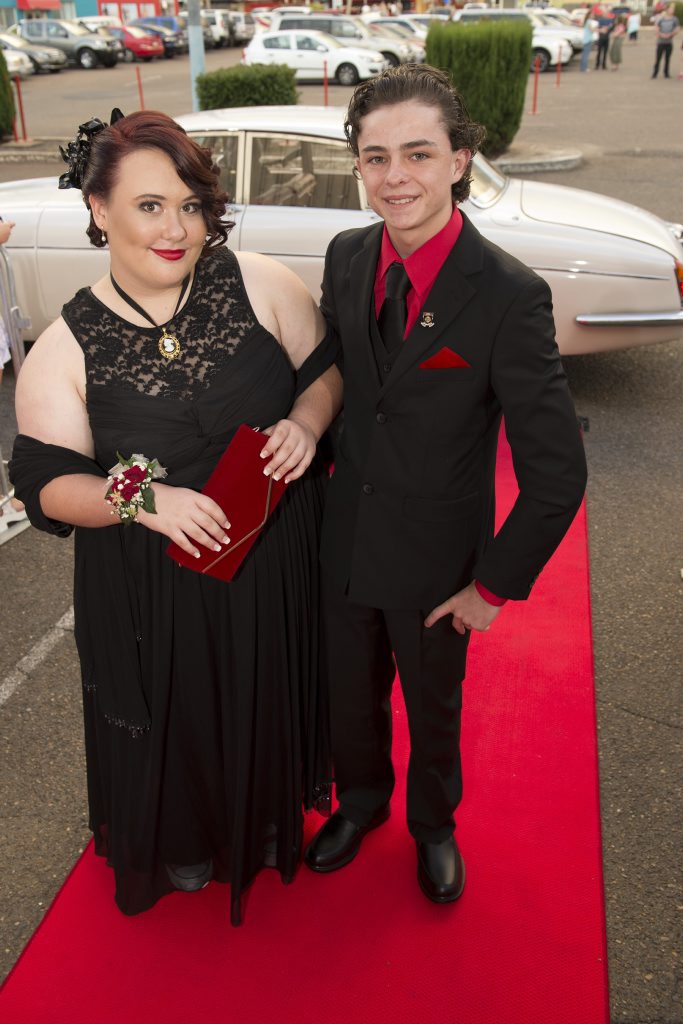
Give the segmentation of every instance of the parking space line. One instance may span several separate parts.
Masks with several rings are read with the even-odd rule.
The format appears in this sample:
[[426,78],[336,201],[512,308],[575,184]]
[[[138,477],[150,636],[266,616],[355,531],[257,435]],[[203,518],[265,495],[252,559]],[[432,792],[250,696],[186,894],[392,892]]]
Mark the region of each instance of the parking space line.
[[29,676],[46,658],[52,650],[63,638],[68,632],[73,632],[74,626],[74,611],[72,606],[68,610],[49,631],[42,636],[28,653],[17,664],[13,671],[8,674],[0,685],[0,707],[4,704]]

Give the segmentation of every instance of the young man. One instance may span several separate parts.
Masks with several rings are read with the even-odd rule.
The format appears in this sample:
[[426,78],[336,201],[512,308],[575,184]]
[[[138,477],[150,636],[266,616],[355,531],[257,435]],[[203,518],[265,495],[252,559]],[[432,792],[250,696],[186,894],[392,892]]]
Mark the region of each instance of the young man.
[[673,46],[673,38],[677,33],[680,26],[679,20],[675,14],[675,4],[671,3],[657,20],[656,27],[656,59],[651,78],[657,78],[662,58],[664,58],[664,78],[670,78],[670,63]]
[[[411,741],[407,799],[408,827],[417,844],[419,883],[427,897],[442,904],[457,899],[464,885],[464,866],[453,835],[455,810],[462,793],[459,743],[461,692],[470,630],[488,631],[506,599],[526,599],[540,570],[559,543],[580,504],[585,486],[585,461],[578,426],[555,341],[549,288],[530,270],[483,238],[457,206],[469,193],[471,159],[483,136],[445,75],[429,66],[400,66],[356,88],[347,116],[346,133],[371,206],[385,222],[340,234],[329,244],[324,275],[322,310],[341,339],[344,357],[345,419],[325,513],[321,556],[325,580],[325,615],[331,677],[332,744],[339,807],[307,849],[306,864],[320,873],[335,870],[354,858],[366,833],[386,820],[393,786],[390,695],[396,660],[405,697]],[[500,532],[493,538],[495,452],[503,412],[521,493]]]

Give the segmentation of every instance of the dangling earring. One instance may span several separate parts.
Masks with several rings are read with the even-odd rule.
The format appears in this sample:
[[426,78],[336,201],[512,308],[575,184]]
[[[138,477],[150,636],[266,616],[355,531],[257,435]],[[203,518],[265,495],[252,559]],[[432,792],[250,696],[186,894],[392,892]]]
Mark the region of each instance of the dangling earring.
[[107,245],[107,238],[106,234],[103,230],[101,233],[101,241],[103,245]]

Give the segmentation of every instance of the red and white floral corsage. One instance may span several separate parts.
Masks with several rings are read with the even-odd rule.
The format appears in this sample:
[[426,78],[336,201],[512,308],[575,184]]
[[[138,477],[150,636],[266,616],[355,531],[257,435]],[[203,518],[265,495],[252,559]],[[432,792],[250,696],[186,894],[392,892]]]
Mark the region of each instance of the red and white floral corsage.
[[156,459],[148,460],[143,454],[133,454],[127,460],[117,451],[118,463],[109,470],[108,480],[109,486],[104,499],[113,506],[111,515],[117,515],[124,525],[134,522],[140,509],[155,515],[156,511],[153,491],[151,485],[152,481],[165,478],[168,474]]

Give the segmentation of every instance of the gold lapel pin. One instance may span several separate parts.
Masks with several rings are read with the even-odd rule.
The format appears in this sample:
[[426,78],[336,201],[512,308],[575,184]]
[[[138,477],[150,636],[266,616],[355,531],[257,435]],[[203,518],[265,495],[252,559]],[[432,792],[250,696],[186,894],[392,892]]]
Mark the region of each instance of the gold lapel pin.
[[422,315],[422,318],[419,324],[423,327],[430,328],[435,326],[435,318],[434,313],[425,311]]

